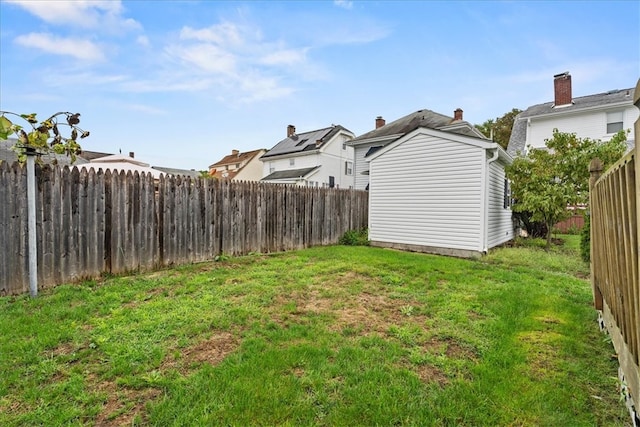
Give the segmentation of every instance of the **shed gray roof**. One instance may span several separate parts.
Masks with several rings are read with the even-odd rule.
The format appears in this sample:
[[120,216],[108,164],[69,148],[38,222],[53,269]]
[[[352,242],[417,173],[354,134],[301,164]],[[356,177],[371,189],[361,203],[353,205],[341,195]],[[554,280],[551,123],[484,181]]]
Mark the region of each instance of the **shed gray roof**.
[[453,117],[445,115],[426,109],[422,109],[400,118],[381,127],[368,132],[350,141],[349,145],[374,138],[391,137],[398,135],[394,140],[420,127],[450,132],[467,136],[480,137],[480,132],[475,131],[475,127],[464,120],[454,121]]
[[527,119],[534,117],[561,114],[611,105],[628,103],[632,105],[634,94],[634,88],[619,90],[614,90],[602,93],[574,98],[572,105],[564,106],[559,109],[555,109],[553,101],[531,106],[516,116],[512,130],[507,150],[510,155],[515,156],[519,152],[524,152],[526,147],[526,139]]
[[267,176],[261,179],[263,181],[271,180],[292,179],[300,178],[306,176],[320,167],[321,166],[315,166],[313,167],[305,168],[290,170],[276,171]]
[[[327,141],[332,139],[336,134],[342,130],[349,132],[349,130],[339,125],[335,125],[330,127],[325,128],[293,135],[284,139],[279,142],[270,150],[260,157],[262,159],[282,155],[319,150]],[[316,146],[316,141],[320,141],[320,145]]]

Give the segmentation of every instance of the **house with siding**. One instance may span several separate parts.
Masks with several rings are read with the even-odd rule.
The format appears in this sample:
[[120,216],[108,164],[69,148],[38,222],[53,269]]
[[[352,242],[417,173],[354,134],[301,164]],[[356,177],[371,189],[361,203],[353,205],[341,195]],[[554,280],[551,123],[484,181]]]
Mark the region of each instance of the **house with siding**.
[[419,122],[418,126],[405,133],[397,132],[377,137],[373,132],[367,137],[372,142],[393,138],[392,142],[374,149],[370,146],[361,160],[361,171],[367,170],[369,196],[369,237],[372,245],[399,249],[464,257],[478,256],[514,237],[509,186],[505,174],[505,167],[513,160],[500,146],[462,122],[462,110],[456,111],[456,115],[446,123],[443,115],[422,109],[422,113],[408,120]]
[[[534,105],[521,112],[515,119],[507,150],[510,155],[525,155],[530,148],[545,148],[545,140],[552,138],[554,128],[561,132],[574,133],[580,138],[598,139],[603,141],[607,141],[620,130],[632,130],[634,122],[638,119],[639,111],[633,106],[634,88],[616,90],[573,98],[571,76],[568,71],[554,76],[554,101]],[[630,149],[635,145],[633,133],[629,133],[627,142]]]
[[244,152],[234,149],[231,153],[215,163],[209,166],[209,175],[220,180],[239,181],[259,181],[263,176],[263,167],[260,158],[267,150],[261,149]]
[[329,127],[297,134],[294,126],[290,124],[287,128],[287,136],[259,158],[263,164],[263,182],[289,184],[301,186],[351,188],[353,184],[353,148],[347,144],[355,135],[347,129],[339,125],[333,125]]

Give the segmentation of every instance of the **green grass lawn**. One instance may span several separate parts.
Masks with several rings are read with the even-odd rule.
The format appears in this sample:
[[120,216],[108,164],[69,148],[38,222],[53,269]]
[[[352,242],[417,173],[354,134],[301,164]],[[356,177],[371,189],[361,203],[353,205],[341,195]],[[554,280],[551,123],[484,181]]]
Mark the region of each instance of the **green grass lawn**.
[[536,242],[495,250],[481,260],[465,260],[367,247],[331,246],[271,255],[256,255],[125,277],[113,277],[45,290],[36,300],[25,296],[0,298],[0,426],[42,425],[338,425],[599,426],[624,425],[630,421],[617,389],[617,363],[612,357],[613,348],[598,328],[588,278],[588,266],[578,259],[578,236],[562,236],[567,243],[546,253]]

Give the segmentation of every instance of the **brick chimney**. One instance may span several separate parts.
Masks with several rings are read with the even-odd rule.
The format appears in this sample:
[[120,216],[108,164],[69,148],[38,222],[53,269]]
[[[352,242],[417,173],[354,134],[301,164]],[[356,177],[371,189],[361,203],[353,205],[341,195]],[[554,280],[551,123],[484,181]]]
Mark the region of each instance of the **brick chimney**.
[[291,125],[288,125],[287,128],[287,137],[291,137],[291,136],[295,135],[295,126]]
[[135,154],[134,152],[129,152],[129,156],[130,158],[134,158]]
[[566,72],[554,75],[554,106],[557,107],[572,104],[572,90],[571,77],[569,72]]
[[232,150],[232,155],[237,156],[239,155],[239,150],[235,149]]
[[458,107],[455,111],[454,109],[454,121],[459,121],[463,120],[463,110],[459,108]]
[[375,129],[377,129],[385,125],[386,123],[386,121],[381,117],[383,116],[377,116],[375,120]]

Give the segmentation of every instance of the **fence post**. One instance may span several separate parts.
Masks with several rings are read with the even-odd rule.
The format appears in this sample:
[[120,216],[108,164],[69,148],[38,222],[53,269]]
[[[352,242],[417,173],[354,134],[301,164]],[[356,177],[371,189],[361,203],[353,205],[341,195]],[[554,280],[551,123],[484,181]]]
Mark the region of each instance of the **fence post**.
[[594,219],[593,212],[599,212],[600,207],[597,203],[597,198],[594,196],[593,191],[595,184],[601,175],[603,170],[603,162],[599,159],[595,158],[590,162],[589,169],[590,174],[589,187],[589,205],[591,218],[590,219],[590,267],[591,279],[594,301],[594,305],[597,310],[603,310],[603,298],[600,290],[599,275],[595,274],[594,263],[597,261],[593,259],[597,257],[597,249],[594,244],[596,240],[595,235],[599,228],[597,223]]

